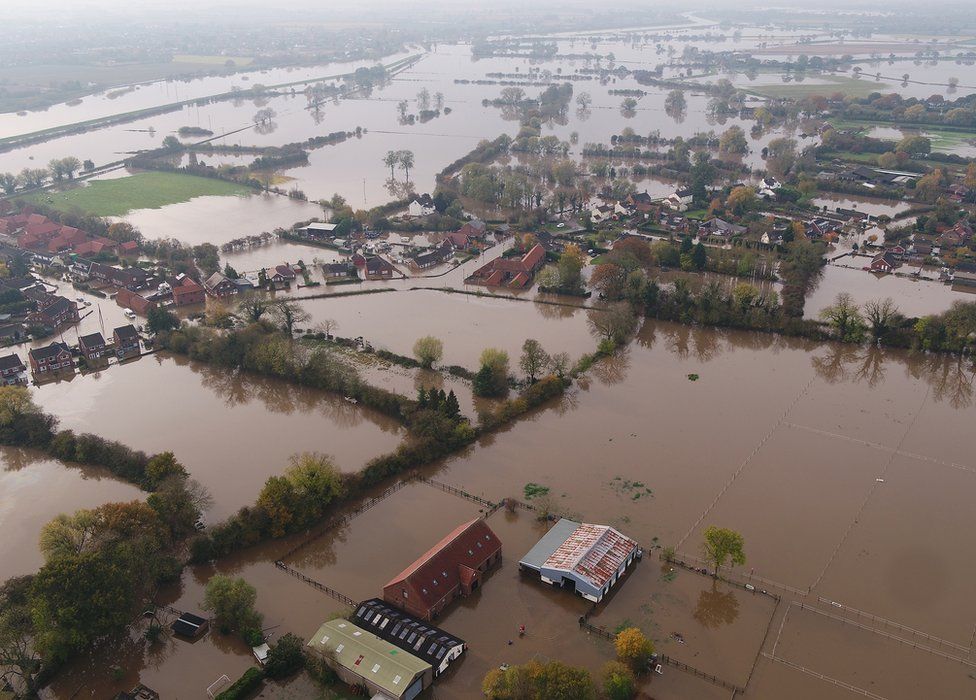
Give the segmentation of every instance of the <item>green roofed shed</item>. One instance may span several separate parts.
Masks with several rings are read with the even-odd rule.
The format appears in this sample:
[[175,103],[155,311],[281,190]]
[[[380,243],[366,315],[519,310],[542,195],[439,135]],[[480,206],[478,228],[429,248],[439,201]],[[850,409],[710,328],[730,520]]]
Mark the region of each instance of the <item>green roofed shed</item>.
[[395,700],[411,700],[432,682],[433,669],[430,664],[344,619],[325,622],[306,644],[310,650],[325,659],[344,682],[350,685],[366,685],[372,694],[381,693]]

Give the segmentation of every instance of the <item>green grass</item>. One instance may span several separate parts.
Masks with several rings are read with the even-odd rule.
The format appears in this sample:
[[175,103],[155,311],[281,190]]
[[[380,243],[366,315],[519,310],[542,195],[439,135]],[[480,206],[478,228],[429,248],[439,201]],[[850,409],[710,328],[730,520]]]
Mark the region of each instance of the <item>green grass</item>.
[[885,83],[878,83],[873,80],[859,79],[837,76],[817,76],[826,82],[817,83],[795,82],[769,85],[745,86],[746,92],[766,97],[779,98],[800,99],[814,95],[828,96],[838,92],[847,95],[863,97],[875,92],[890,91],[890,86]]
[[846,119],[835,118],[829,121],[836,129],[861,129],[868,131],[875,127],[898,129],[907,134],[917,133],[930,138],[933,150],[950,153],[957,147],[970,145],[971,141],[976,140],[976,131],[969,130],[959,127],[922,124],[900,124],[892,122],[877,122],[868,120]]
[[171,204],[185,202],[195,197],[209,195],[225,196],[246,194],[253,190],[245,186],[214,179],[176,173],[160,172],[146,172],[122,178],[92,181],[87,184],[62,191],[46,191],[23,196],[20,201],[43,204],[64,211],[80,210],[98,216],[120,216],[137,209],[158,208]]

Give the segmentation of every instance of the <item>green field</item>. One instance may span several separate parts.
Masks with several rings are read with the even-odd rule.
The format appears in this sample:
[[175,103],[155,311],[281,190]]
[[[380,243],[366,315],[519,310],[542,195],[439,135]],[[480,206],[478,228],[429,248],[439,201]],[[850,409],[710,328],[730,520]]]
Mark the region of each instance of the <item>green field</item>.
[[872,80],[835,76],[818,76],[818,78],[827,82],[814,83],[800,82],[752,86],[744,87],[746,92],[766,97],[777,98],[800,99],[814,95],[828,96],[837,93],[859,97],[867,96],[873,92],[880,92],[891,91],[890,85],[886,83],[878,83]]
[[176,173],[160,172],[147,172],[116,179],[98,180],[62,191],[46,191],[20,197],[19,201],[42,204],[66,211],[79,210],[99,216],[120,216],[137,209],[158,208],[168,205],[188,201],[194,197],[210,195],[226,196],[247,194],[253,191],[245,186],[214,179]]
[[976,139],[976,132],[957,127],[921,124],[917,125],[906,125],[884,122],[874,122],[865,120],[833,118],[829,121],[836,129],[861,129],[868,131],[875,127],[892,128],[900,130],[905,134],[920,134],[931,139],[932,150],[950,153],[961,146],[970,146]]
[[206,55],[174,55],[172,59],[173,63],[219,66],[225,65],[227,61],[233,61],[236,66],[241,67],[249,65],[254,59],[250,57],[236,56]]

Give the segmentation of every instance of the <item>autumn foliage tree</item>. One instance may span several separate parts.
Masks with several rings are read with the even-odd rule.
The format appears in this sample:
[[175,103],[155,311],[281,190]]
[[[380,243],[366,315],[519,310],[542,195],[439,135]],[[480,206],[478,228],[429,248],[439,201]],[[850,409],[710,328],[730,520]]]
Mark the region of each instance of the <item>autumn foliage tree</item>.
[[653,643],[636,627],[631,627],[623,630],[617,634],[615,641],[615,649],[618,660],[635,672],[644,671],[654,651]]

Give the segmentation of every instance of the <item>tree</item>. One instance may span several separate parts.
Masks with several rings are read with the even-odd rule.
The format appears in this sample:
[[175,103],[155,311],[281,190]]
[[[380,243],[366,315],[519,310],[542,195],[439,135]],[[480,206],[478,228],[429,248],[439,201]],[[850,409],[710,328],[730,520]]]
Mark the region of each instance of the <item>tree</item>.
[[630,306],[625,302],[619,302],[610,305],[604,309],[594,310],[588,315],[588,322],[592,332],[605,340],[618,344],[625,341],[636,328],[637,318]]
[[607,700],[630,700],[636,695],[636,681],[633,671],[624,663],[617,661],[608,661],[601,669],[601,677],[603,693]]
[[162,149],[172,151],[177,150],[181,150],[183,146],[179,139],[175,136],[169,135],[163,138],[162,145]]
[[711,162],[710,156],[707,152],[701,151],[695,154],[694,163],[691,169],[691,188],[695,199],[700,202],[705,201],[707,196],[707,189],[713,181],[716,175],[716,168]]
[[480,367],[473,381],[473,390],[476,395],[484,397],[496,397],[504,395],[508,389],[509,357],[505,351],[494,348],[486,348],[482,353],[480,359]]
[[417,95],[417,106],[420,111],[428,111],[430,107],[431,96],[429,91],[425,86]]
[[147,462],[145,470],[145,476],[149,485],[153,486],[173,476],[187,476],[186,468],[176,459],[174,453],[170,451],[165,451],[155,455]]
[[23,189],[29,189],[38,187],[42,185],[48,176],[48,170],[41,168],[23,168],[18,176],[18,182]]
[[255,609],[257,594],[256,589],[243,578],[234,578],[221,574],[216,574],[206,583],[203,608],[214,613],[215,621],[222,632],[226,634],[235,631],[243,635],[256,630],[260,632],[262,617]]
[[8,579],[0,588],[0,669],[6,669],[7,679],[18,679],[18,683],[21,687],[23,697],[34,697],[38,689],[37,677],[42,667],[42,659],[33,641],[33,626],[30,614],[29,599],[31,580],[27,576]]
[[910,155],[923,155],[931,152],[931,140],[927,137],[919,135],[910,135],[901,139],[894,150],[906,153]]
[[864,305],[864,314],[872,336],[875,340],[884,338],[893,328],[900,324],[903,318],[891,297],[880,300],[871,300]]
[[613,262],[607,262],[596,266],[590,278],[590,284],[599,291],[603,298],[613,301],[621,299],[628,272],[624,267]]
[[718,570],[728,562],[732,565],[744,565],[746,560],[744,549],[744,539],[741,534],[731,529],[708,526],[703,533],[702,551],[706,560],[715,567],[717,577]]
[[390,168],[391,174],[391,180],[395,178],[395,174],[394,170],[400,161],[400,152],[391,150],[385,155],[383,163]]
[[733,125],[723,132],[720,138],[719,145],[720,152],[728,154],[743,154],[748,152],[748,143],[743,129],[739,126]]
[[551,358],[538,341],[534,339],[528,339],[523,343],[522,350],[522,354],[520,360],[520,367],[522,371],[527,377],[530,383],[535,383],[537,376],[548,368],[551,362]]
[[843,292],[837,295],[834,304],[823,309],[820,313],[820,318],[828,323],[833,327],[838,338],[847,342],[860,342],[863,338],[866,326],[859,308],[849,293]]
[[767,154],[766,159],[766,163],[767,167],[773,175],[781,180],[785,178],[796,163],[796,141],[792,139],[784,137],[780,137],[770,141],[766,149]]
[[127,222],[114,222],[107,228],[106,236],[116,242],[121,243],[132,241],[141,241],[142,235],[140,231],[131,224]]
[[398,160],[401,168],[405,171],[405,181],[409,182],[409,170],[414,167],[414,153],[409,150],[403,150],[398,152],[399,156]]
[[585,258],[579,246],[575,244],[569,244],[564,247],[557,264],[559,276],[559,287],[565,291],[579,291],[583,286],[581,271],[585,264]]
[[147,327],[150,332],[155,333],[166,332],[180,327],[180,319],[174,314],[162,307],[155,307],[149,310],[147,317]]
[[569,666],[558,661],[551,661],[544,664],[534,660],[522,665],[514,665],[503,669],[494,669],[486,674],[482,683],[482,691],[488,699],[498,700],[595,700],[596,691],[592,678],[587,670]]
[[617,660],[626,665],[635,672],[641,672],[645,670],[654,651],[653,643],[636,627],[629,627],[619,632],[615,639],[615,648]]
[[277,643],[269,650],[264,669],[267,677],[274,679],[280,679],[288,677],[304,667],[305,662],[304,647],[304,641],[292,633],[287,633],[281,637]]
[[70,156],[62,159],[62,168],[64,173],[69,179],[73,179],[76,172],[81,168],[82,164],[78,158]]
[[757,201],[755,188],[746,186],[738,186],[731,191],[726,201],[726,207],[736,215],[741,215],[747,212],[753,208]]
[[272,303],[264,295],[260,295],[252,292],[241,296],[238,306],[238,312],[244,316],[249,321],[253,323],[260,321],[261,317],[268,311]]
[[55,182],[59,182],[64,179],[65,173],[62,160],[58,159],[51,159],[48,164],[48,170]]
[[18,183],[17,175],[7,172],[0,174],[0,186],[6,194],[13,194],[16,190]]
[[707,252],[704,246],[701,242],[698,242],[693,249],[691,256],[693,266],[697,270],[703,270],[707,264]]
[[288,300],[280,300],[273,303],[271,309],[271,313],[279,323],[288,336],[292,336],[296,323],[305,323],[311,319],[311,315],[303,308],[299,302]]
[[443,344],[441,340],[433,336],[425,336],[418,339],[413,346],[413,354],[424,368],[429,369],[443,357]]

